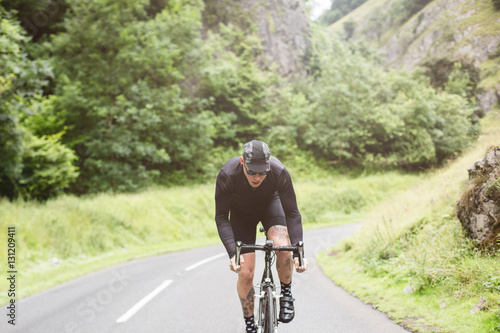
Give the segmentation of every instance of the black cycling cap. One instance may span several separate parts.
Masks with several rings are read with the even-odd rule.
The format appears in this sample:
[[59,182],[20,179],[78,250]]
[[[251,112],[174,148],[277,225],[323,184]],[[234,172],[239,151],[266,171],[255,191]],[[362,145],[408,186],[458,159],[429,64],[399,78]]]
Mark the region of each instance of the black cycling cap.
[[269,170],[270,166],[270,161],[271,153],[269,148],[267,144],[259,140],[252,140],[252,141],[245,143],[243,150],[243,158],[246,165],[249,170],[256,172],[263,172]]

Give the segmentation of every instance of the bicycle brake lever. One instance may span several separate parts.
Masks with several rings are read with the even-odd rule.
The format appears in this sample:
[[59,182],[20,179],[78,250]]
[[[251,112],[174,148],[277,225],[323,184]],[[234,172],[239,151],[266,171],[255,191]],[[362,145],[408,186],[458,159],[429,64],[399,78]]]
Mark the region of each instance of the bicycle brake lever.
[[304,269],[304,261],[303,263],[304,257],[304,246],[303,241],[299,241],[297,245],[298,247],[299,261],[299,265],[301,269]]
[[235,252],[235,261],[236,269],[239,265],[240,267],[240,258],[242,242],[241,241],[237,241],[236,243]]

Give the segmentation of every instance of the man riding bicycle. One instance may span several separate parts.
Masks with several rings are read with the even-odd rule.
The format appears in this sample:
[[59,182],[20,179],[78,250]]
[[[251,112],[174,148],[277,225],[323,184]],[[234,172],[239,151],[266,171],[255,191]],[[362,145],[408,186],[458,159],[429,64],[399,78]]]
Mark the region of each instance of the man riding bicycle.
[[[267,144],[257,139],[244,144],[243,156],[232,158],[224,164],[217,177],[215,197],[216,207],[216,214],[215,218],[219,235],[230,257],[229,268],[238,273],[237,291],[241,301],[243,313],[248,333],[256,333],[254,318],[254,290],[253,281],[255,266],[255,252],[242,250],[241,265],[236,268],[235,257],[235,240],[241,241],[246,244],[255,244],[257,223],[261,222],[267,233],[267,238],[273,240],[275,246],[283,246],[297,243],[303,240],[303,234],[301,218],[296,202],[296,198],[290,175],[278,158],[272,157]],[[293,265],[300,274],[307,269],[307,261],[304,260],[304,265],[302,269],[296,256],[292,262],[292,254],[288,252],[277,252],[277,269],[281,285],[280,311],[279,316],[281,322],[288,323],[294,318],[295,312],[291,288]]]

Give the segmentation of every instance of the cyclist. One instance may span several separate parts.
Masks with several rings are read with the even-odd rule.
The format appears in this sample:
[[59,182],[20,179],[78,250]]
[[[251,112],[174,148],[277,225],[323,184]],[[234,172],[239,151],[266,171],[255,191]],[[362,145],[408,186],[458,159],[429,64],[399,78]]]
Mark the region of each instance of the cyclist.
[[[271,155],[270,150],[267,144],[257,139],[244,144],[243,156],[233,158],[226,162],[218,174],[215,193],[216,211],[215,218],[219,235],[228,253],[230,259],[229,264],[230,269],[238,273],[237,290],[239,296],[248,333],[257,332],[254,320],[254,290],[253,281],[255,266],[255,251],[242,250],[240,266],[236,267],[235,258],[235,239],[247,244],[255,244],[257,223],[261,222],[267,233],[267,237],[273,240],[276,246],[295,244],[303,240],[303,234],[301,218],[296,202],[296,198],[290,175],[287,170],[279,160]],[[295,312],[291,289],[293,265],[300,274],[308,268],[305,259],[303,269],[299,265],[297,257],[293,258],[291,252],[277,252],[277,270],[281,285],[281,291],[279,320],[284,323],[288,323],[294,318]]]

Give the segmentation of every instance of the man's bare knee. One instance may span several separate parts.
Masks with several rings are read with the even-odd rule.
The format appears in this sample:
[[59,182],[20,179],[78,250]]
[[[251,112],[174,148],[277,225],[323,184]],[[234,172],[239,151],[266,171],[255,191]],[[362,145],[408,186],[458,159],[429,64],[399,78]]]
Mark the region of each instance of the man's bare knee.
[[245,260],[242,266],[241,270],[238,275],[241,284],[242,283],[248,285],[253,284],[253,281],[255,269],[255,254],[251,253],[252,254],[245,254],[244,256],[244,260]]
[[253,281],[254,275],[254,270],[253,270],[242,268],[240,272],[239,273],[239,279],[243,282],[248,283]]

